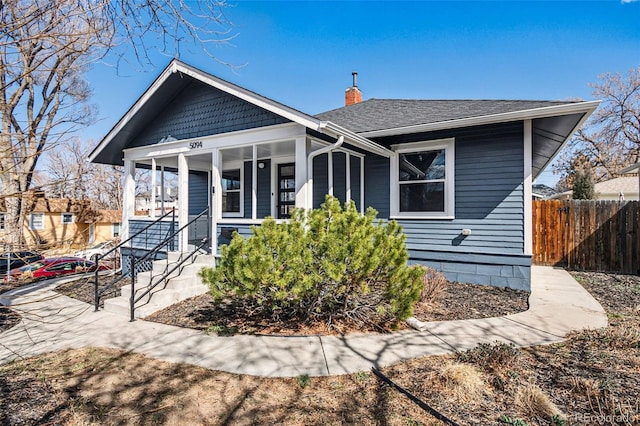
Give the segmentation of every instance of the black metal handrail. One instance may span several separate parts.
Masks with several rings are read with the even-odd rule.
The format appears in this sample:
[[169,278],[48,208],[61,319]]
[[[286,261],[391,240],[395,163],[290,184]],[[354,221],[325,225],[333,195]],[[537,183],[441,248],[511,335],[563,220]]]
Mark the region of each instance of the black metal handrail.
[[154,221],[150,222],[146,226],[115,246],[113,248],[101,255],[97,255],[95,259],[96,267],[94,278],[94,303],[95,311],[98,311],[101,297],[108,291],[115,288],[115,286],[118,282],[127,277],[127,275],[122,274],[111,282],[109,283],[101,289],[99,287],[99,265],[100,261],[112,255],[113,257],[117,257],[120,249],[137,237],[170,215],[172,216],[172,227],[175,222],[175,208],[172,208],[171,211],[167,212]]
[[[133,254],[130,258],[131,291],[130,302],[130,317],[131,321],[135,321],[135,305],[162,283],[166,284],[170,275],[181,268],[188,260],[193,259],[196,254],[206,246],[211,239],[209,223],[207,223],[207,236],[200,241],[199,244],[195,245],[193,250],[188,251],[183,248],[177,260],[170,263],[168,253],[169,249],[164,248],[172,244],[177,236],[179,238],[182,232],[188,232],[190,225],[195,224],[194,232],[197,237],[197,220],[206,214],[208,218],[209,207],[206,209],[177,230],[173,232],[138,260]],[[149,284],[141,294],[137,295],[135,287],[137,276],[136,263],[148,262],[154,260],[156,256],[159,252],[166,253],[166,264],[164,270],[157,275],[153,276],[153,266],[150,272]]]

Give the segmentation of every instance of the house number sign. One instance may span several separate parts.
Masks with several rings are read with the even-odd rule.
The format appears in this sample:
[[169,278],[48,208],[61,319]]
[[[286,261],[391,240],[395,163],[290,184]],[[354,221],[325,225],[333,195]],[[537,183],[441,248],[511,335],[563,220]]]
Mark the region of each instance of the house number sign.
[[191,149],[195,149],[202,148],[203,146],[203,142],[201,141],[193,141],[189,143],[190,150]]

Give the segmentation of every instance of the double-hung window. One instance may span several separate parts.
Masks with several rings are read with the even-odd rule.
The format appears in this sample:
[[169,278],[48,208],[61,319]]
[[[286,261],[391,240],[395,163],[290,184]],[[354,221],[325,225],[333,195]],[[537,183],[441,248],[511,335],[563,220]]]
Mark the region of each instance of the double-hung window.
[[221,183],[222,185],[222,210],[223,216],[232,217],[240,217],[243,215],[242,184],[242,167],[234,169],[223,170]]
[[397,154],[394,159],[392,169],[392,216],[408,218],[453,218],[455,206],[454,189],[454,162],[455,158],[454,147],[454,138],[434,141],[410,143],[392,146]]
[[64,224],[70,224],[74,223],[74,214],[72,213],[62,213],[61,218],[61,223]]
[[112,225],[112,237],[115,238],[120,237],[121,231],[121,223],[119,222],[114,222]]
[[44,228],[44,213],[31,213],[29,222],[29,226],[31,230],[43,230]]

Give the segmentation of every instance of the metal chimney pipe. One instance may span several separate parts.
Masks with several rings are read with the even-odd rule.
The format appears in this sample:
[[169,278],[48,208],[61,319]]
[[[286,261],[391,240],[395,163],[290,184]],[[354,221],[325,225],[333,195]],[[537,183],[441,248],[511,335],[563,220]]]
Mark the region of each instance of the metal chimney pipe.
[[357,77],[358,73],[355,71],[353,73],[352,71],[353,82],[353,86],[351,87],[357,87]]

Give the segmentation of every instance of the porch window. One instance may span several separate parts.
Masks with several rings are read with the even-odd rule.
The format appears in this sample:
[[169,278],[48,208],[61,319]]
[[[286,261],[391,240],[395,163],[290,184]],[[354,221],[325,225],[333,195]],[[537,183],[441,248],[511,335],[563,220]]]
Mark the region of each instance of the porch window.
[[393,198],[395,202],[394,214],[399,217],[434,218],[453,217],[454,205],[454,191],[453,187],[454,171],[454,139],[447,139],[438,141],[413,143],[394,146],[397,154],[395,173],[397,193]]
[[224,216],[242,216],[242,168],[226,170],[222,171],[222,211]]
[[43,230],[44,228],[44,213],[31,213],[29,222],[29,226],[31,230]]

